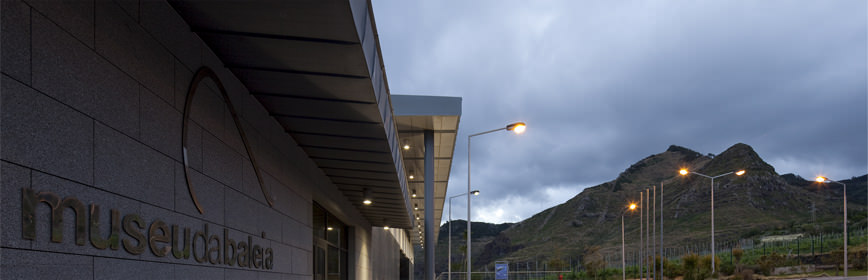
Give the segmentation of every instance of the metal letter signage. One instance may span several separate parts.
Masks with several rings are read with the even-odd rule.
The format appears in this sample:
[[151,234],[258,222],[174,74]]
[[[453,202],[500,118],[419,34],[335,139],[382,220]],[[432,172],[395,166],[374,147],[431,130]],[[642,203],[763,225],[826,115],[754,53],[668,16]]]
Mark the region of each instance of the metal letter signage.
[[[218,231],[209,231],[209,224],[203,224],[203,231],[196,231],[191,240],[191,228],[183,227],[183,236],[180,235],[180,227],[175,224],[168,224],[158,218],[149,223],[137,214],[129,213],[120,218],[120,212],[116,209],[110,209],[110,228],[108,238],[100,237],[100,206],[94,203],[90,204],[90,233],[87,229],[86,221],[88,214],[84,203],[72,196],[62,198],[51,192],[42,191],[38,192],[29,188],[22,188],[22,235],[25,240],[36,240],[37,224],[37,206],[48,205],[50,213],[50,241],[54,243],[63,243],[64,221],[64,210],[69,207],[74,211],[75,245],[85,246],[88,233],[91,245],[97,249],[118,251],[122,246],[130,255],[141,255],[149,249],[154,256],[161,258],[190,259],[191,255],[196,262],[255,269],[272,270],[274,262],[274,250],[270,247],[265,247],[255,243],[252,236],[248,235],[246,241],[242,240],[236,241],[229,236],[229,230],[224,228],[220,236]],[[121,226],[125,235],[121,234]],[[266,237],[263,231],[262,238]]]
[[252,165],[261,190],[269,206],[273,207],[273,201],[271,196],[265,186],[256,160],[243,129],[237,113],[223,85],[215,73],[209,67],[202,67],[197,72],[189,87],[186,99],[183,118],[182,141],[184,170],[187,187],[193,202],[200,214],[204,214],[204,210],[198,200],[190,176],[191,172],[187,155],[187,151],[188,143],[187,134],[191,111],[193,98],[201,82],[206,78],[210,78],[215,82],[232,117],[236,128],[241,138]]

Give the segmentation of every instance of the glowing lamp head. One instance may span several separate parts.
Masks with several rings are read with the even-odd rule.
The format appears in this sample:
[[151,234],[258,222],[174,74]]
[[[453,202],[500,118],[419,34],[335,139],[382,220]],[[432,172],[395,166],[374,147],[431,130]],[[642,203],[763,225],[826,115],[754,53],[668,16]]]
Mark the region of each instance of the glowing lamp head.
[[383,227],[384,230],[388,230],[391,228],[387,225]]
[[678,172],[682,175],[686,175],[690,172],[686,169],[682,169]]
[[409,150],[410,148],[411,147],[407,144],[406,143],[403,147],[404,150]]
[[362,194],[363,199],[363,203],[364,205],[368,205],[372,204],[372,198],[371,200],[372,194],[370,189],[363,189]]
[[824,183],[828,181],[828,179],[824,177],[820,176],[819,176],[817,177],[816,177],[815,181],[820,183]]
[[328,231],[332,231],[333,229],[334,228],[330,226],[328,227],[327,228]]
[[409,179],[412,180],[414,179],[414,175],[409,175]]
[[478,190],[473,190],[475,191],[471,191],[471,194],[475,195],[479,195],[480,193],[480,191]]
[[510,124],[507,126],[507,130],[515,132],[517,134],[522,134],[526,129],[526,124],[522,122],[518,122],[516,123]]
[[638,206],[634,203],[632,203],[629,205],[629,209],[631,210],[635,210],[637,207]]
[[738,176],[740,176],[746,173],[746,171],[744,170],[740,170],[734,173]]

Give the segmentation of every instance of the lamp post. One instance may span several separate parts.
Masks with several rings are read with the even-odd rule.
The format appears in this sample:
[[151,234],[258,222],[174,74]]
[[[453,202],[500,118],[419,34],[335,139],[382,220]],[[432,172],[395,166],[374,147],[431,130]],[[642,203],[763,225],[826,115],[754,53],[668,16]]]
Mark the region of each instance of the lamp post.
[[623,210],[621,214],[621,226],[622,248],[622,280],[626,280],[626,275],[625,254],[625,249],[624,228],[624,215],[628,210],[631,211],[635,210],[637,206],[635,203],[631,203],[628,207]]
[[846,279],[848,276],[848,266],[847,247],[848,243],[847,228],[847,203],[846,188],[846,184],[823,177],[819,175],[816,179],[816,182],[821,183],[836,183],[842,185],[844,190],[843,194],[844,202],[843,204],[844,208],[844,228],[843,232],[844,244],[844,278]]
[[[470,192],[471,184],[471,141],[472,137],[495,132],[503,130],[515,132],[517,135],[523,133],[526,129],[526,124],[522,122],[510,123],[505,127],[495,129],[474,134],[468,135],[467,153],[468,151],[467,165],[468,169],[467,176],[468,181],[467,186],[467,191]],[[467,199],[467,239],[466,243],[467,257],[467,280],[471,280],[471,212],[470,197],[468,194]]]
[[660,220],[660,254],[661,258],[660,269],[661,275],[660,279],[665,279],[664,274],[664,259],[663,250],[664,252],[663,245],[663,181],[661,181],[660,186],[661,192],[661,196],[660,203],[661,201],[660,213],[661,211]]
[[707,178],[711,179],[711,244],[712,258],[711,262],[712,272],[712,276],[715,272],[715,254],[714,231],[714,179],[724,176],[732,174],[739,176],[743,175],[746,171],[744,170],[734,171],[722,174],[715,176],[710,176],[696,172],[685,169],[681,169],[679,172],[682,176],[686,176],[688,174],[693,174],[701,176]]
[[[451,280],[451,226],[452,220],[451,215],[451,211],[452,199],[458,197],[466,195],[468,195],[468,193],[467,193],[463,193],[458,195],[450,197],[449,200],[449,214],[448,212],[449,217],[448,230],[449,234],[448,235],[448,255],[447,253],[448,259],[448,279]],[[475,195],[479,195],[479,190],[475,190],[470,192],[469,193]]]
[[640,228],[639,236],[640,234],[639,253],[639,280],[645,280],[644,267],[645,263],[644,238],[644,233],[643,229],[644,223],[643,221],[644,217],[643,204],[644,206],[644,190],[640,194],[639,206],[640,212],[639,214],[640,218]]

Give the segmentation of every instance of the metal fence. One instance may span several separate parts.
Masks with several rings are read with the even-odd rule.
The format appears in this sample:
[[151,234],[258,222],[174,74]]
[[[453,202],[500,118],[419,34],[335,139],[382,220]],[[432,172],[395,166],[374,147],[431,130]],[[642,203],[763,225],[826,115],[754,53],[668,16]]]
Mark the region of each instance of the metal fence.
[[[566,275],[572,273],[571,271],[509,271],[508,276],[508,280],[555,280],[559,279],[559,276],[564,276],[566,280]],[[481,271],[483,272],[471,272],[471,280],[495,280],[495,276],[493,271],[489,272]],[[467,280],[466,272],[452,272],[451,280]],[[450,280],[448,272],[443,272],[438,275],[436,279],[439,280]]]

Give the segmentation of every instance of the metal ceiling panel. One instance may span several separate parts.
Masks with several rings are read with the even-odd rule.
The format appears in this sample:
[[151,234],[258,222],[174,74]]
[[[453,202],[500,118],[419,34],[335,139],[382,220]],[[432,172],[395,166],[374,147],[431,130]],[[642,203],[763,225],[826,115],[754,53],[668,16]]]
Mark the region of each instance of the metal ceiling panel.
[[290,72],[271,71],[246,68],[232,68],[233,72],[248,88],[252,94],[272,94],[321,99],[341,100],[376,104],[377,100],[369,78],[321,75]]
[[[460,113],[460,98],[432,97],[431,103],[412,106],[393,104],[393,100],[418,100],[419,97],[393,96],[389,94],[374,22],[367,0],[315,0],[305,1],[254,0],[235,2],[171,1],[172,6],[256,98],[343,194],[345,201],[355,206],[372,225],[411,228],[416,224],[412,207],[419,199],[410,200],[407,178],[408,172],[421,172],[422,146],[421,131],[435,129],[435,205],[428,206],[436,210],[435,217],[440,220]],[[375,202],[371,205],[362,205],[362,191],[367,188],[373,192]],[[406,151],[400,148],[405,141],[418,149]],[[417,174],[413,181],[424,178],[424,174]]]
[[[338,44],[326,42],[305,40],[289,40],[278,38],[244,36],[232,34],[210,33],[200,33],[200,37],[207,42],[214,42],[209,44],[216,54],[220,56],[225,64],[237,68],[252,67],[259,68],[345,76],[368,77],[368,69],[364,61],[364,56],[358,52],[360,46],[354,43]],[[239,52],[235,50],[250,50],[243,52]],[[265,53],[267,57],[260,55]]]

